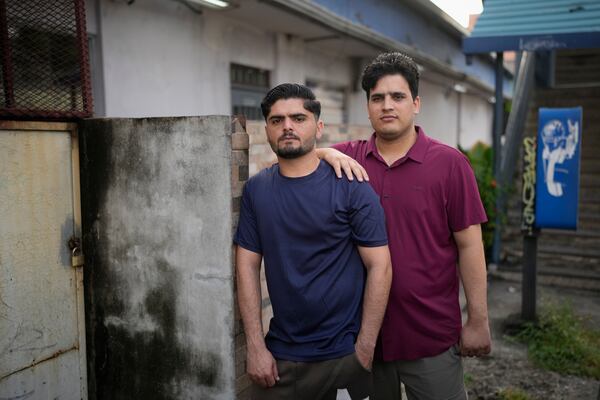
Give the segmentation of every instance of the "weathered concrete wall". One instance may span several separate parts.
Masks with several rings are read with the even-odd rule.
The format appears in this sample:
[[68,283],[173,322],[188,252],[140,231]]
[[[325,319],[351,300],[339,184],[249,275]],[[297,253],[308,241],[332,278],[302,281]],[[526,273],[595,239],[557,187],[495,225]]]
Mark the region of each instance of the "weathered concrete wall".
[[[179,118],[88,120],[81,124],[81,151],[86,300],[88,336],[88,362],[91,399],[231,399],[235,397],[234,325],[234,294],[231,239],[233,223],[232,213],[241,185],[232,186],[232,122],[230,116]],[[238,165],[235,177],[244,179],[243,168]]]

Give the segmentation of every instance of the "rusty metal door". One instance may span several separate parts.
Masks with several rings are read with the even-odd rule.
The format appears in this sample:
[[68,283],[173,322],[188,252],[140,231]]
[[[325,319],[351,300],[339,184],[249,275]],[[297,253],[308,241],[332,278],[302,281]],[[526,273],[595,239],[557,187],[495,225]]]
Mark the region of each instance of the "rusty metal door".
[[72,249],[81,233],[78,145],[76,125],[65,123],[49,123],[0,121],[0,399],[87,399],[87,389],[83,295],[83,279],[82,258],[77,248]]

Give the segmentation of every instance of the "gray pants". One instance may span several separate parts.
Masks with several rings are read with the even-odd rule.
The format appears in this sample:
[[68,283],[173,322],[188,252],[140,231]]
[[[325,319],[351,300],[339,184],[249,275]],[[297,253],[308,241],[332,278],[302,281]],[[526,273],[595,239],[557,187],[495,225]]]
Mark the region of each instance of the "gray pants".
[[354,353],[341,358],[317,362],[297,362],[277,360],[277,366],[280,379],[273,387],[266,389],[254,384],[252,391],[252,400],[336,400],[337,390],[346,388],[353,400],[363,399],[369,396],[372,389],[372,376],[371,372],[362,367]]
[[409,400],[466,400],[467,396],[464,385],[462,362],[458,346],[456,345],[439,355],[415,360],[406,361],[402,360],[389,362],[375,362],[373,367],[374,389],[371,400],[401,400],[401,383],[405,385],[406,394]]

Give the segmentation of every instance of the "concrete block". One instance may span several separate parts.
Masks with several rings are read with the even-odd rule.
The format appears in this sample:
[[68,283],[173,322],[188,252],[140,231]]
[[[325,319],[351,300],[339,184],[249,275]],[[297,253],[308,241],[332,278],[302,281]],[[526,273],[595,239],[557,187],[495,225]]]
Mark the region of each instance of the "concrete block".
[[235,397],[233,256],[231,248],[233,218],[232,187],[231,117],[208,117],[86,120],[81,125],[82,194],[84,241],[86,252],[86,288],[89,333],[88,350],[88,369],[95,383],[95,396],[98,400],[122,398],[157,399],[194,398],[212,400],[229,400]]

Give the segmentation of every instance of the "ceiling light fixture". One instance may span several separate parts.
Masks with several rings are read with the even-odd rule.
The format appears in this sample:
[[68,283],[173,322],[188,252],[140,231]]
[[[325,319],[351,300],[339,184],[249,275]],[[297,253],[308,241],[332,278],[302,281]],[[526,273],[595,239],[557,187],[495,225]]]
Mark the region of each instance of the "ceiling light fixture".
[[190,3],[202,6],[213,9],[221,10],[226,9],[231,7],[232,5],[230,1],[218,0],[185,0],[189,3]]
[[459,93],[465,93],[467,92],[467,88],[464,85],[457,83],[453,85],[454,92],[455,91]]

